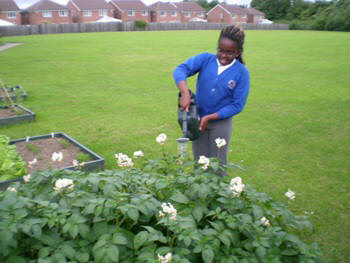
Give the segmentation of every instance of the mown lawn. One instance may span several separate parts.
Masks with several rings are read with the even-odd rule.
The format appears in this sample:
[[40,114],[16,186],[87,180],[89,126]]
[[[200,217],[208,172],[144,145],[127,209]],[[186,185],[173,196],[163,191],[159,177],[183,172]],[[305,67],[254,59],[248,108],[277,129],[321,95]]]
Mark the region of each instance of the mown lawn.
[[[246,31],[245,58],[251,74],[251,93],[244,112],[235,118],[230,161],[242,164],[247,172],[240,173],[244,181],[282,202],[287,202],[284,194],[289,188],[296,192],[296,200],[288,205],[296,214],[312,213],[311,218],[314,225],[314,233],[301,233],[305,241],[318,241],[328,262],[350,262],[350,76],[350,33],[299,31]],[[116,167],[113,155],[119,152],[130,154],[140,149],[150,158],[158,156],[159,147],[155,147],[155,137],[163,131],[168,135],[167,150],[176,153],[176,138],[180,136],[180,130],[176,121],[177,109],[177,91],[172,79],[172,69],[188,57],[203,51],[215,52],[219,31],[171,31],[165,32],[130,32],[46,35],[4,38],[9,42],[22,42],[22,45],[0,53],[0,79],[9,84],[20,84],[28,91],[28,98],[23,104],[37,113],[37,122],[0,128],[0,133],[9,135],[12,139],[63,131],[102,156],[106,159],[106,168]],[[189,84],[194,87],[194,78]]]

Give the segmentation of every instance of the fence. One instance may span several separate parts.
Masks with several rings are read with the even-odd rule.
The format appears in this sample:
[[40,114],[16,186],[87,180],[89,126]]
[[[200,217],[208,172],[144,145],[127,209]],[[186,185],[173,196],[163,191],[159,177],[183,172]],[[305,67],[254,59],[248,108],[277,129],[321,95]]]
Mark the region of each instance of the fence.
[[[177,30],[218,30],[229,24],[217,23],[148,23],[144,29],[137,28],[134,22],[109,22],[107,23],[83,23],[61,24],[46,24],[32,25],[10,26],[0,26],[0,35],[5,36],[15,36],[39,34],[75,33],[92,32],[130,31],[140,31]],[[269,25],[261,24],[241,24],[240,26],[244,29],[248,30],[252,29],[259,30],[288,30],[290,25],[284,24],[273,24]]]

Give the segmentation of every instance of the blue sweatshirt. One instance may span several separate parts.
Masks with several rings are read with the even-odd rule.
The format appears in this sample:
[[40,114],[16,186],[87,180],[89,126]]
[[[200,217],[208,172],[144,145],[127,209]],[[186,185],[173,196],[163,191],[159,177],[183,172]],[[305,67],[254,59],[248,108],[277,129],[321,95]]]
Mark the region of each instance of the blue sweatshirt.
[[198,106],[200,116],[202,117],[209,114],[217,113],[220,119],[228,118],[241,112],[246,102],[248,96],[250,84],[250,78],[248,70],[243,64],[236,60],[234,64],[218,75],[218,66],[215,54],[202,53],[190,58],[185,62],[177,66],[173,72],[173,76],[176,84],[181,80],[185,80],[189,77],[199,73],[198,75],[196,89],[196,102]]

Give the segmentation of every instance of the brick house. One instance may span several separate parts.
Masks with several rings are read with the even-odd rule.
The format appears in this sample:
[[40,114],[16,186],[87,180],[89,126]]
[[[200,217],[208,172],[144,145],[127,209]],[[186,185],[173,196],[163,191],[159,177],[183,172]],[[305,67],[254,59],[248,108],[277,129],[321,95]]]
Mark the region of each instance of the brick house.
[[205,9],[202,7],[196,2],[181,2],[177,3],[174,3],[176,6],[180,15],[180,18],[181,22],[188,22],[195,18],[205,19],[206,18],[205,13]]
[[3,20],[7,21],[14,24],[19,25],[21,24],[21,19],[20,10],[14,0],[0,0],[0,19]]
[[217,23],[257,23],[264,18],[264,13],[261,12],[253,8],[242,8],[236,5],[231,5],[222,3],[217,5],[210,10],[207,15],[208,22]]
[[181,15],[177,7],[174,3],[168,2],[157,2],[149,6],[150,14],[150,21],[153,22],[181,22]]
[[258,24],[256,23],[258,23],[265,18],[265,14],[262,12],[254,8],[248,8],[248,23]]
[[44,23],[53,24],[60,24],[71,23],[72,21],[68,7],[49,0],[41,0],[36,3],[23,10],[22,15],[22,24],[40,24]]
[[92,22],[96,21],[99,17],[106,16],[113,17],[114,13],[114,7],[109,3],[108,3],[104,0],[69,0],[68,4],[67,5],[71,11],[72,18],[72,22],[75,23],[79,23]]
[[114,17],[122,20],[123,22],[128,21],[142,20],[148,22],[150,22],[150,15],[148,7],[141,1],[139,0],[111,0],[110,3],[115,9],[114,13]]

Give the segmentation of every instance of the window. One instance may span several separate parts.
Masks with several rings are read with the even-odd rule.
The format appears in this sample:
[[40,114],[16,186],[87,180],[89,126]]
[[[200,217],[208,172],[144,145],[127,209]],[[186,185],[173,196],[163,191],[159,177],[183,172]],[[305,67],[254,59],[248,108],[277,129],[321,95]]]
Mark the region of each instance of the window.
[[190,15],[190,12],[184,12],[184,16],[187,17],[191,16]]
[[83,10],[83,16],[86,17],[91,17],[92,15],[92,14],[91,10]]
[[198,16],[201,17],[205,16],[204,15],[204,12],[198,12]]
[[166,12],[164,11],[160,11],[160,16],[164,16],[162,17],[166,16]]
[[16,12],[14,11],[8,11],[7,14],[7,18],[16,18]]
[[248,16],[245,14],[244,14],[240,17],[245,18]]
[[171,11],[171,16],[177,16],[177,12],[175,11]]
[[235,14],[231,16],[233,17],[231,18],[236,19],[237,17],[237,15]]
[[148,11],[144,10],[142,10],[141,13],[142,16],[147,16],[148,15]]
[[220,13],[219,18],[222,19],[223,19],[223,13]]
[[58,12],[60,17],[64,17],[68,16],[68,14],[67,10],[59,10]]
[[42,16],[45,17],[52,17],[52,12],[50,11],[44,10],[46,11],[42,11]]
[[107,10],[105,9],[99,9],[99,16],[106,16],[107,14]]

